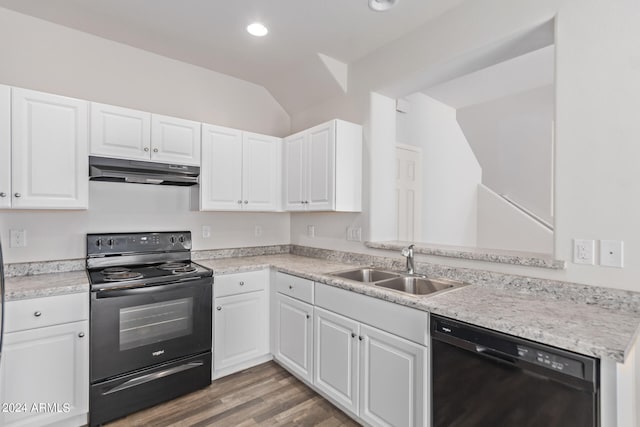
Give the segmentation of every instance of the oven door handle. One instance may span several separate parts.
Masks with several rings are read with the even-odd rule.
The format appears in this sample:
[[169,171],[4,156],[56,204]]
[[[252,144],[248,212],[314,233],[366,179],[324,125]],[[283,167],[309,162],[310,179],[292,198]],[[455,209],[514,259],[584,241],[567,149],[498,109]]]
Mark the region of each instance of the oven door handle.
[[144,294],[155,292],[173,290],[182,288],[185,282],[189,282],[201,280],[203,279],[200,277],[193,277],[189,278],[182,278],[171,284],[159,285],[154,285],[131,288],[125,286],[96,291],[96,299],[106,298],[128,296]]
[[111,394],[134,387],[156,380],[178,373],[203,366],[203,362],[198,361],[196,362],[192,362],[182,365],[176,366],[166,370],[144,375],[143,376],[131,379],[101,394],[104,396]]

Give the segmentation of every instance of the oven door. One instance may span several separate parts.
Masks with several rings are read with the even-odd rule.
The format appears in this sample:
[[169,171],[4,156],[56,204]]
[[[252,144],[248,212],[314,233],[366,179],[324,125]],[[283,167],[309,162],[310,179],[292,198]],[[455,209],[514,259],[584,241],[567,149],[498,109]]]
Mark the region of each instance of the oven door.
[[163,285],[126,289],[107,290],[92,292],[91,305],[91,378],[93,382],[186,356],[212,350],[212,277],[207,277]]

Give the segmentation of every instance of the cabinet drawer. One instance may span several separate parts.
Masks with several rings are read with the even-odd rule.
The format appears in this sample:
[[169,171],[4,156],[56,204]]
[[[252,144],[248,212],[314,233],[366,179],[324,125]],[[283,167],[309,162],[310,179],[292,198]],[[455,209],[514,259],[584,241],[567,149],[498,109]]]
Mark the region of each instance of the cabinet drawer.
[[265,289],[269,281],[269,270],[261,270],[257,271],[229,274],[227,275],[215,276],[213,289],[215,298],[231,295],[246,293]]
[[89,318],[89,297],[87,293],[72,294],[15,301],[9,301],[6,305],[6,317],[5,332],[12,332],[48,326],[86,320]]
[[313,304],[314,300],[314,282],[310,280],[279,272],[276,273],[277,292],[290,296],[308,303]]

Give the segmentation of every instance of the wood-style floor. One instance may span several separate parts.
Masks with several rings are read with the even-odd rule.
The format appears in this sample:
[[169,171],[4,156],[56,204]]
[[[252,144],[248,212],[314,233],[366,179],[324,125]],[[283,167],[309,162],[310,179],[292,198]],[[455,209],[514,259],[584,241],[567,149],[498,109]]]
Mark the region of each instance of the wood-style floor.
[[323,427],[344,426],[358,426],[357,423],[275,363],[266,363],[214,381],[209,387],[123,418],[106,425],[110,427],[151,426],[157,427],[170,426],[190,427],[221,426],[319,426]]

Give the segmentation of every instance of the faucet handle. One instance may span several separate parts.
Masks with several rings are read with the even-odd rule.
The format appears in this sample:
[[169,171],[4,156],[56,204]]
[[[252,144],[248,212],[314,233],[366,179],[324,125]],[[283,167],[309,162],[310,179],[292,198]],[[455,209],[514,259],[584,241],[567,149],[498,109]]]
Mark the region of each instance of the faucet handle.
[[413,244],[412,244],[407,247],[403,248],[401,251],[401,255],[407,257],[413,256],[413,250],[415,245]]

